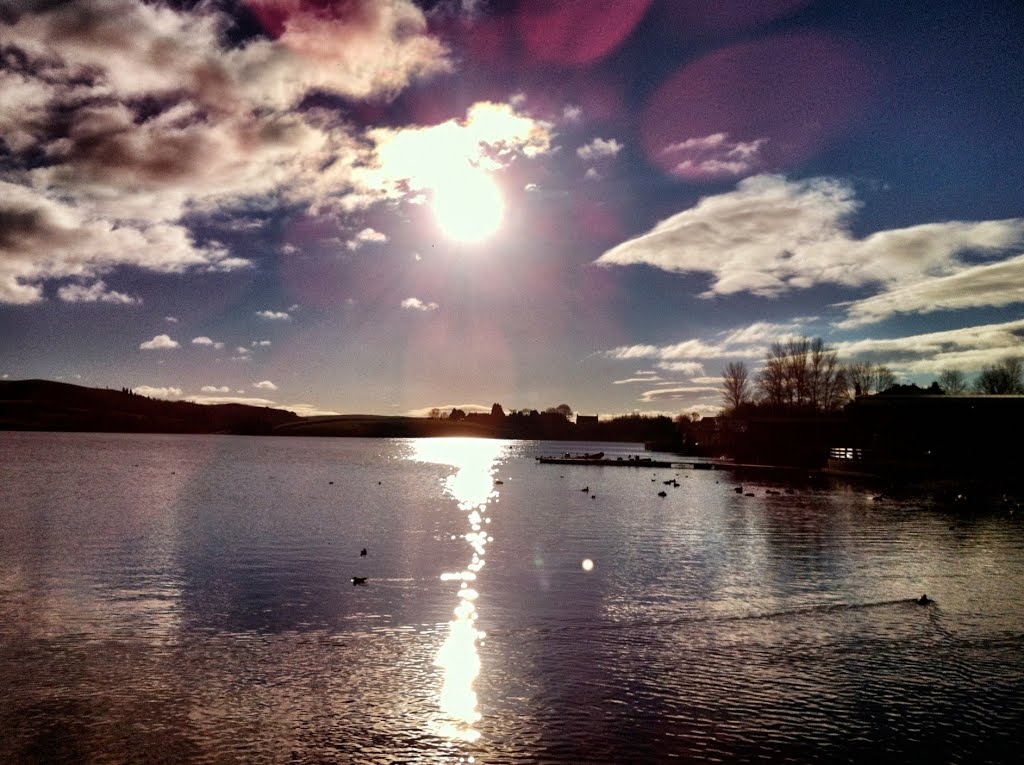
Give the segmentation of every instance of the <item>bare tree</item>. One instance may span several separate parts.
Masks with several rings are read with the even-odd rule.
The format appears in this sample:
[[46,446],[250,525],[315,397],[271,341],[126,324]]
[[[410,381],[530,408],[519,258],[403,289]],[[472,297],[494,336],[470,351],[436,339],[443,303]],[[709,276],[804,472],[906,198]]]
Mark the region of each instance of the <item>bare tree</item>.
[[839,407],[847,401],[846,391],[847,387],[844,370],[838,362],[837,352],[826,347],[820,337],[811,341],[808,362],[808,403],[814,411],[831,411]]
[[731,362],[725,368],[723,372],[722,394],[725,406],[725,411],[729,413],[734,412],[742,406],[751,400],[751,389],[748,370],[744,362]]
[[836,351],[826,346],[820,338],[813,341],[804,337],[773,343],[763,368],[755,382],[760,401],[771,406],[826,411],[836,409],[845,402],[845,375],[838,363]]
[[1020,394],[1024,393],[1024,365],[1019,357],[1011,357],[993,365],[985,367],[980,374],[976,382],[976,388],[979,393],[991,395]]
[[939,385],[947,395],[960,395],[965,393],[968,389],[968,382],[963,372],[957,369],[946,369],[941,371],[938,380]]
[[887,366],[872,364],[868,362],[857,362],[846,366],[844,372],[845,380],[849,390],[852,389],[852,395],[869,395],[873,393],[880,393],[896,384],[896,376]]
[[888,366],[877,365],[876,368],[875,387],[877,392],[881,393],[897,384],[897,380],[896,376]]

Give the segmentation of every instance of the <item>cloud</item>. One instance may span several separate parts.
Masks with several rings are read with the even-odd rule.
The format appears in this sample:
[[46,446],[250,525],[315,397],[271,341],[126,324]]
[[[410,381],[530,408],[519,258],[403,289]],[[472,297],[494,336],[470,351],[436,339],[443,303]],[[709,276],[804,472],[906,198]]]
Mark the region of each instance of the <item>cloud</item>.
[[358,232],[355,236],[346,243],[346,247],[350,250],[355,250],[369,243],[385,243],[389,240],[386,235],[372,228],[368,227]]
[[488,414],[491,410],[491,405],[466,404],[442,404],[444,405],[430,406],[408,410],[405,415],[411,417],[428,417],[435,408],[444,414],[448,414],[454,409],[458,409],[468,413],[479,413]]
[[431,302],[425,303],[418,298],[414,297],[410,297],[403,300],[400,305],[403,309],[423,311],[430,311],[437,310],[440,306],[435,302]]
[[264,339],[257,341],[255,340],[251,342],[251,347],[269,347],[273,343],[269,340]]
[[686,177],[700,179],[719,177],[746,175],[759,169],[763,164],[760,155],[762,147],[768,142],[767,137],[744,142],[730,140],[729,134],[720,132],[701,137],[694,137],[665,146],[661,151],[662,158],[667,159],[673,173]]
[[263,390],[277,390],[278,386],[271,381],[267,380],[262,380],[264,381],[257,382],[253,384],[253,387]]
[[586,172],[584,176],[587,180],[592,180],[594,181],[601,180],[603,177],[595,168],[591,167]]
[[244,355],[251,353],[250,349],[244,346],[237,346],[235,350],[237,354]]
[[152,398],[165,399],[177,399],[181,397],[183,392],[181,388],[175,387],[155,387],[144,385],[131,388],[134,393]]
[[169,323],[178,323],[178,318],[173,316],[165,316],[165,321]]
[[691,375],[703,374],[704,370],[704,365],[698,362],[686,361],[663,361],[656,364],[659,369]]
[[646,391],[641,395],[639,400],[645,403],[668,400],[691,400],[698,394],[706,394],[711,393],[719,396],[721,392],[720,386],[688,386],[686,387],[662,388]]
[[185,400],[200,404],[212,405],[221,404],[240,404],[252,406],[279,408],[273,400],[253,397],[235,396],[188,396]]
[[955,368],[965,372],[978,371],[1009,356],[1019,356],[1024,345],[1024,319],[1007,322],[967,327],[900,337],[879,339],[871,338],[836,343],[835,347],[841,358],[846,360],[857,359],[887,364],[896,371],[910,375],[934,374],[946,368]]
[[166,349],[174,349],[180,347],[179,343],[165,334],[160,334],[148,341],[142,342],[138,348],[145,350]]
[[1024,254],[997,263],[968,266],[950,275],[924,279],[915,283],[891,286],[881,293],[861,300],[840,304],[846,307],[848,318],[834,324],[840,328],[850,328],[878,322],[898,314],[924,314],[945,310],[985,307],[999,307],[1024,302]]
[[967,253],[997,254],[1024,240],[1024,218],[975,222],[950,221],[877,232],[863,239],[854,239],[848,230],[848,220],[858,207],[851,187],[834,179],[819,178],[792,182],[780,176],[764,175],[743,179],[734,191],[701,199],[697,205],[658,223],[653,229],[602,254],[596,261],[600,266],[645,264],[671,272],[709,274],[713,281],[704,296],[750,293],[770,297],[824,283],[855,287],[874,284],[887,285],[954,273],[965,265],[956,258]]
[[125,305],[137,304],[142,301],[135,297],[109,289],[101,279],[89,285],[75,284],[66,285],[58,289],[58,297],[65,302],[102,302]]
[[378,128],[367,131],[366,137],[376,145],[372,165],[357,176],[364,188],[385,188],[391,198],[410,197],[422,192],[450,187],[454,174],[472,171],[495,172],[506,167],[518,158],[535,158],[551,151],[552,125],[517,112],[512,105],[489,102],[477,102],[469,107],[464,120],[453,119],[428,127]]
[[562,121],[568,123],[577,123],[582,119],[583,113],[583,109],[576,105],[567,105],[563,108],[562,115]]
[[269,320],[290,320],[291,318],[290,314],[282,311],[260,310],[255,315],[261,318]]
[[229,393],[231,389],[227,386],[215,386],[207,385],[200,388],[201,392],[214,394]]
[[656,375],[650,375],[652,376],[635,377],[617,380],[613,380],[613,384],[618,385],[636,383],[644,383],[648,384],[660,381],[664,379]]
[[270,196],[288,204],[366,205],[387,195],[359,184],[353,169],[367,166],[373,147],[357,130],[323,109],[294,109],[310,91],[334,93],[352,99],[393,97],[415,79],[452,70],[446,48],[428,30],[425,14],[410,0],[363,0],[316,6],[294,0],[253,0],[245,6],[272,29],[270,37],[251,36],[240,43],[231,31],[232,19],[210,2],[185,10],[131,0],[79,0],[74,3],[22,4],[4,18],[4,46],[23,55],[8,58],[0,75],[0,132],[12,154],[0,183],[0,303],[30,303],[42,300],[44,280],[68,277],[91,279],[124,265],[161,273],[234,269],[250,265],[215,242],[197,246],[181,223],[183,216]]
[[204,336],[200,336],[192,339],[190,344],[213,347],[216,350],[224,349],[225,343],[220,341],[215,341],[208,337]]
[[578,148],[576,154],[585,161],[591,161],[615,156],[622,150],[623,145],[613,138],[609,139],[603,139],[599,137],[595,137],[591,142]]
[[[226,271],[248,265],[248,261],[230,256],[224,248],[216,244],[198,246],[184,227],[170,224],[115,224],[110,221],[90,216],[86,210],[47,198],[33,189],[0,179],[0,302],[21,304],[37,302],[42,299],[42,281],[49,279],[68,277],[90,280],[119,266],[132,266],[159,273],[183,273],[191,270]],[[90,287],[64,287],[64,294],[78,300],[87,295],[121,295],[97,284]]]

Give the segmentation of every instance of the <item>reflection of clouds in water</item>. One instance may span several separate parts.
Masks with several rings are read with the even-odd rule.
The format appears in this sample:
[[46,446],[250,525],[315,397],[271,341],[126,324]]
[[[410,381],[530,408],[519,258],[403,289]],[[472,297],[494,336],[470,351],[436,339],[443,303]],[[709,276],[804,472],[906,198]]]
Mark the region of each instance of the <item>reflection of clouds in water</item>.
[[417,440],[411,459],[424,462],[452,465],[457,470],[445,479],[445,493],[453,498],[465,515],[470,529],[462,536],[473,551],[470,561],[462,571],[441,573],[441,581],[459,581],[458,600],[446,639],[435,658],[435,665],[443,670],[444,678],[439,701],[440,709],[451,719],[441,727],[441,733],[450,738],[475,742],[481,734],[474,726],[481,718],[473,685],[481,670],[481,663],[477,647],[486,635],[475,627],[477,613],[475,602],[480,594],[470,586],[485,563],[486,545],[493,539],[482,529],[489,520],[486,516],[487,505],[498,496],[493,481],[494,466],[504,445],[493,440],[462,438],[442,438]]

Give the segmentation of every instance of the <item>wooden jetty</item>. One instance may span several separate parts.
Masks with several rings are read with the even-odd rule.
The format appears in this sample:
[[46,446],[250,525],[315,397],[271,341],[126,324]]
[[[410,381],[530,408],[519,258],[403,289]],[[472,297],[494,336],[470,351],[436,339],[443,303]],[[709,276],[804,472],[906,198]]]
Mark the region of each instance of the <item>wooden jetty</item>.
[[540,456],[536,458],[540,464],[579,465],[592,466],[635,467],[650,467],[664,468],[673,466],[673,462],[654,460],[648,457],[604,458]]

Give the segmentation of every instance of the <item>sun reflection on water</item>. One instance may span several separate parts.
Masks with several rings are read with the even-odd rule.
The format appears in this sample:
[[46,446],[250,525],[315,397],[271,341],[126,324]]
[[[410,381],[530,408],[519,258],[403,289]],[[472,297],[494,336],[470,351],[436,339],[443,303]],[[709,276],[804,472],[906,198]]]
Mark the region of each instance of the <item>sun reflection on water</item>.
[[444,480],[444,493],[456,501],[459,509],[464,512],[468,529],[462,536],[472,551],[469,561],[461,571],[441,573],[442,582],[458,582],[457,599],[453,620],[448,624],[448,634],[435,659],[435,665],[443,670],[443,681],[439,701],[440,710],[448,718],[440,727],[440,732],[448,738],[472,742],[480,738],[480,732],[475,726],[481,720],[474,684],[482,669],[478,647],[486,635],[476,628],[478,591],[472,586],[485,563],[486,546],[493,538],[483,529],[489,520],[486,515],[487,507],[498,495],[494,482],[495,467],[503,446],[499,441],[468,438],[417,439],[411,459],[419,461],[453,466],[456,470]]

